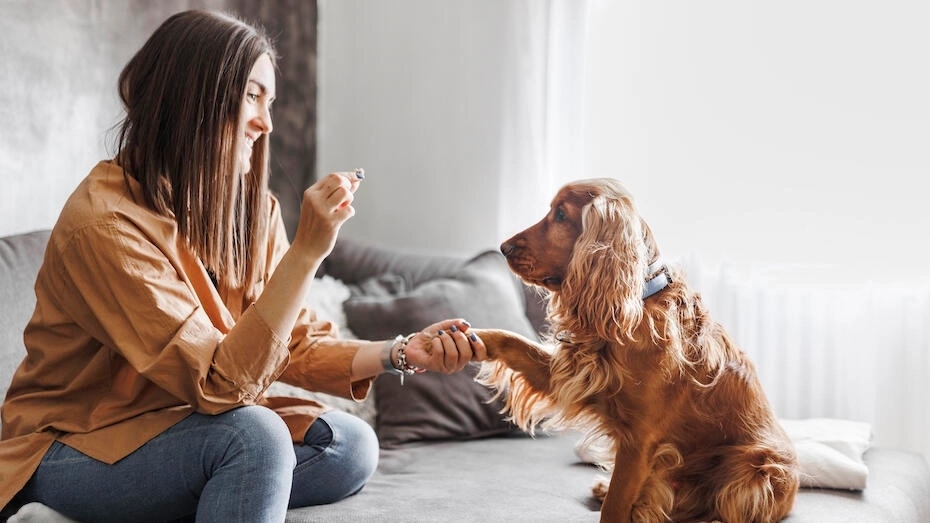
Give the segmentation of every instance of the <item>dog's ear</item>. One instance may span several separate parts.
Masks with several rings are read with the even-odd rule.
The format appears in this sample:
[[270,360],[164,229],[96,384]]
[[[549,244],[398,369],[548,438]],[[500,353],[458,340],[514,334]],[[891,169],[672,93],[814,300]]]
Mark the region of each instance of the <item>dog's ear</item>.
[[642,220],[636,211],[633,201],[628,195],[602,194],[596,196],[585,206],[582,217],[582,232],[576,242],[567,273],[562,285],[560,300],[573,311],[579,322],[579,332],[595,332],[603,339],[630,340],[643,317],[643,295],[648,261]]

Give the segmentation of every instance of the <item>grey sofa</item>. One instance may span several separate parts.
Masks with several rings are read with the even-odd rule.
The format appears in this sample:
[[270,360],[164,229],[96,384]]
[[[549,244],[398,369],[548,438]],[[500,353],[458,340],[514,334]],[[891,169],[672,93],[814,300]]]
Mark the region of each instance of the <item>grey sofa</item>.
[[[332,505],[290,510],[288,522],[449,521],[489,522],[508,521],[598,521],[600,508],[589,496],[589,486],[599,471],[579,461],[574,452],[577,434],[539,435],[533,438],[516,430],[498,415],[487,391],[473,383],[469,372],[448,376],[427,374],[412,376],[402,388],[394,375],[377,379],[372,398],[360,405],[347,405],[373,424],[382,440],[381,462],[375,476],[359,494]],[[468,260],[450,257],[409,255],[341,240],[320,271],[352,288],[350,298],[343,303],[347,328],[357,337],[377,339],[412,330],[435,317],[464,316],[477,326],[500,326],[532,334],[542,327],[542,305],[536,294],[526,291],[509,273],[499,253],[487,252]],[[930,471],[925,460],[917,454],[886,448],[870,448],[863,457],[869,469],[868,486],[860,492],[802,488],[788,522],[930,522]],[[33,281],[41,260],[48,233],[40,231],[0,239],[0,393],[5,393],[11,375],[24,353],[21,334],[34,306]]]

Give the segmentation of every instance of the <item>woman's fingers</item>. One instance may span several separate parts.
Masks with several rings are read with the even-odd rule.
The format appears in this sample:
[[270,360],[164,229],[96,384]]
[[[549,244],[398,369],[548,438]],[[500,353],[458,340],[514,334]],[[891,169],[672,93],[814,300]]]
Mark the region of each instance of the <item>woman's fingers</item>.
[[416,360],[422,362],[416,366],[430,370],[448,373],[460,371],[471,361],[480,361],[486,359],[486,348],[477,336],[470,335],[467,331],[470,326],[467,321],[460,319],[452,319],[434,324],[419,332],[411,341],[412,354]]
[[459,363],[461,356],[452,336],[447,330],[440,330],[436,339],[439,342],[443,356],[442,367],[443,372],[453,372],[460,370]]
[[359,169],[354,171],[335,172],[327,174],[305,190],[301,210],[301,215],[292,245],[306,246],[309,252],[328,254],[333,247],[337,234],[342,225],[356,213],[352,205],[355,193],[364,175],[364,171]]
[[350,206],[354,199],[354,194],[364,177],[364,169],[357,169],[353,171],[346,171],[330,173],[315,184],[319,189],[326,206],[330,211],[335,212]]

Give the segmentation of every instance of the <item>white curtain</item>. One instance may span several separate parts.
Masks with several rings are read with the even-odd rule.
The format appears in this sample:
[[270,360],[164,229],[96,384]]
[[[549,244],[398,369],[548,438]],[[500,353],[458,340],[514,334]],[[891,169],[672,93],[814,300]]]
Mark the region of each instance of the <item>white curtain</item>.
[[[875,444],[911,449],[930,457],[930,374],[930,283],[909,282],[908,286],[870,281],[855,276],[839,277],[832,268],[786,265],[706,265],[693,256],[686,263],[691,281],[705,296],[711,311],[757,364],[765,388],[779,416],[786,418],[833,417],[871,422]],[[503,239],[541,217],[556,188],[570,179],[591,176],[584,169],[584,78],[599,78],[597,70],[585,70],[588,17],[603,13],[605,5],[596,2],[522,0],[505,4],[511,39],[499,55],[503,90],[500,193],[497,236]],[[608,144],[623,141],[617,135],[589,137]],[[603,173],[625,179],[644,175],[640,172]],[[610,66],[603,59],[594,66]]]
[[632,191],[665,256],[685,258],[692,282],[704,295],[712,313],[755,361],[778,414],[784,418],[833,417],[870,422],[875,443],[920,451],[930,459],[930,253],[926,239],[930,224],[922,181],[930,167],[925,145],[930,137],[930,78],[927,68],[915,68],[930,44],[925,1],[903,0],[886,9],[864,0],[669,2],[591,0],[585,68],[585,164],[588,169],[618,178]]
[[727,328],[734,339],[755,362],[770,400],[781,418],[829,417],[869,422],[873,429],[873,444],[915,450],[930,458],[930,282],[918,280],[902,283],[871,281],[837,274],[835,268],[788,265],[760,266],[706,266],[693,257],[683,262],[691,284],[701,292],[714,317]]

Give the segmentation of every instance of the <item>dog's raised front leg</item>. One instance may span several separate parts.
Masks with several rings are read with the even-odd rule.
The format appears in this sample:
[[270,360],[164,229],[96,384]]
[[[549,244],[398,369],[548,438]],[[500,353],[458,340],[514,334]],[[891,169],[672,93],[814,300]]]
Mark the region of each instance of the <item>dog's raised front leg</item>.
[[549,390],[551,356],[543,349],[541,345],[513,332],[499,329],[475,329],[468,330],[479,336],[487,347],[489,360],[497,360],[514,371],[519,372],[530,386],[540,392],[545,393]]

